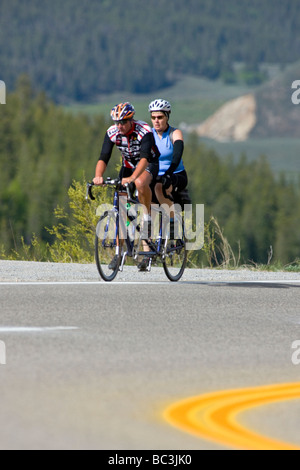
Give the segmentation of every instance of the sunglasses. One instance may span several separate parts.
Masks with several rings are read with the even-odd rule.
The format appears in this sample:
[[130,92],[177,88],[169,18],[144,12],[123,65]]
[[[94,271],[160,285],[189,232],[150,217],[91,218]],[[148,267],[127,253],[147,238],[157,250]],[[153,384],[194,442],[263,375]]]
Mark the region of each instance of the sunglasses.
[[157,120],[161,120],[165,118],[167,116],[163,115],[159,115],[161,116],[151,116],[151,120],[155,121],[157,118]]
[[128,119],[124,119],[119,121],[114,121],[114,122],[116,126],[120,125],[124,125],[128,122],[130,121]]

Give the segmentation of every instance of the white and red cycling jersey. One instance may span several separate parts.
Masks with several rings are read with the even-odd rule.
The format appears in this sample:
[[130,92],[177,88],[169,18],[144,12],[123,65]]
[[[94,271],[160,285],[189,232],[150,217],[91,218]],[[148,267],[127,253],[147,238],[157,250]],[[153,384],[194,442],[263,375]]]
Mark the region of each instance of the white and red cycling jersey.
[[123,167],[127,168],[134,169],[142,158],[146,158],[150,164],[154,163],[158,163],[160,154],[155,142],[151,127],[146,122],[133,120],[132,123],[132,127],[128,134],[124,135],[121,133],[116,125],[112,125],[108,130],[105,136],[99,160],[103,161],[107,164],[110,159],[114,145],[116,145],[121,152],[123,161]]

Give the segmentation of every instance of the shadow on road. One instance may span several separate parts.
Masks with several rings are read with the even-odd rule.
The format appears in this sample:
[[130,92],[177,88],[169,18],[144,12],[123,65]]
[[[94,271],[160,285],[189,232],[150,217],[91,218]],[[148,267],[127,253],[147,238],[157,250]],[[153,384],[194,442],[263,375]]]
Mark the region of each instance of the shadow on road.
[[281,289],[300,288],[300,284],[286,283],[278,283],[270,281],[266,282],[261,282],[257,281],[257,282],[246,281],[242,282],[234,281],[227,281],[229,282],[223,281],[218,282],[200,281],[183,281],[179,283],[181,284],[200,285],[204,285],[214,287],[228,287],[251,288],[275,289]]

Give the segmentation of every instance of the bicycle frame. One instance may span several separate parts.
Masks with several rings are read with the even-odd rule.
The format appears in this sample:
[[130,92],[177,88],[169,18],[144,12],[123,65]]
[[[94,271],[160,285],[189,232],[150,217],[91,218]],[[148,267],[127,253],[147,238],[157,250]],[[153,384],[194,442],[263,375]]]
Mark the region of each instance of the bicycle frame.
[[[114,186],[115,188],[113,200],[113,211],[116,218],[116,226],[114,242],[120,249],[120,228],[121,222],[124,222],[123,217],[120,217],[120,196],[125,193],[127,197],[127,203],[139,204],[138,199],[134,199],[132,192],[133,187],[131,185],[127,185],[123,187],[119,179],[112,180],[111,178],[107,178],[104,182],[104,185],[109,186]],[[123,238],[125,240],[127,249],[124,253],[121,263],[121,271],[123,268],[126,256],[132,256],[134,243],[126,236]],[[95,201],[95,197],[93,196],[92,189],[95,185],[92,183],[87,183],[87,189],[86,200],[90,199]],[[121,232],[125,235],[126,231],[125,223],[121,228]],[[106,229],[103,233],[107,233],[109,228],[109,221],[108,219]],[[136,218],[128,217],[128,213],[127,215],[129,222],[133,222]],[[102,245],[105,246],[105,238],[103,238]]]
[[[129,235],[125,237],[126,249],[123,254],[120,266],[120,271],[122,271],[126,260],[126,256],[132,257],[135,259],[141,255],[149,257],[149,272],[150,270],[153,259],[157,256],[161,256],[162,250],[162,231],[163,233],[162,213],[154,207],[154,211],[160,212],[159,232],[155,243],[151,240],[143,240],[143,242],[147,244],[151,251],[140,251],[135,249],[136,232],[139,232],[138,243],[138,248],[142,241],[140,232],[141,230],[141,226],[138,222],[139,213],[135,208],[135,215],[130,215],[131,204],[136,207],[140,204],[138,198],[134,198],[130,190],[126,189],[127,196],[126,205],[127,212],[126,217],[126,226],[129,227],[131,223],[133,230],[131,240]],[[126,229],[124,225],[124,221],[125,217],[120,217],[120,195],[122,192],[116,190],[114,197],[114,209],[118,212],[117,219],[121,227],[121,231],[126,232]],[[120,223],[123,222],[123,225]]]

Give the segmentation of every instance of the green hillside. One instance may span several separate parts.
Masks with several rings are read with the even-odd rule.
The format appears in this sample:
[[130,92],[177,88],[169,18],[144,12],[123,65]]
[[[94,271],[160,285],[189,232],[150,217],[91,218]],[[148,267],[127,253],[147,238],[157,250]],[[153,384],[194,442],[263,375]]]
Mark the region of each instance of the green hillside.
[[0,78],[5,81],[10,92],[14,87],[19,75],[26,73],[37,88],[45,91],[51,98],[60,103],[77,101],[92,102],[101,94],[117,91],[145,93],[175,84],[179,76],[185,74],[215,79],[221,79],[229,83],[240,81],[250,84],[259,84],[266,77],[261,67],[265,64],[289,64],[297,60],[299,55],[300,3],[296,0],[228,0],[224,1],[216,0],[166,0],[143,2],[136,0],[127,0],[125,5],[121,0],[51,0],[2,0],[0,4]]
[[203,138],[202,140],[208,148],[212,148],[219,155],[222,157],[227,157],[228,155],[232,155],[236,163],[243,154],[250,163],[258,160],[260,156],[265,156],[272,170],[278,178],[283,172],[289,180],[300,184],[300,139],[284,138],[264,138],[266,139],[251,138],[244,142],[217,142],[210,139]]
[[126,93],[114,93],[101,96],[95,104],[84,104],[77,103],[65,107],[65,109],[75,114],[82,113],[92,116],[99,114],[109,118],[111,108],[117,103],[124,101],[130,101],[134,106],[136,110],[136,118],[149,121],[148,105],[154,98],[161,97],[170,101],[172,105],[172,123],[177,126],[181,125],[182,123],[191,124],[202,121],[212,114],[217,108],[227,101],[254,90],[253,86],[225,84],[220,80],[211,80],[190,76],[181,76],[175,85],[163,89],[159,89],[150,93],[137,94],[125,92]]

